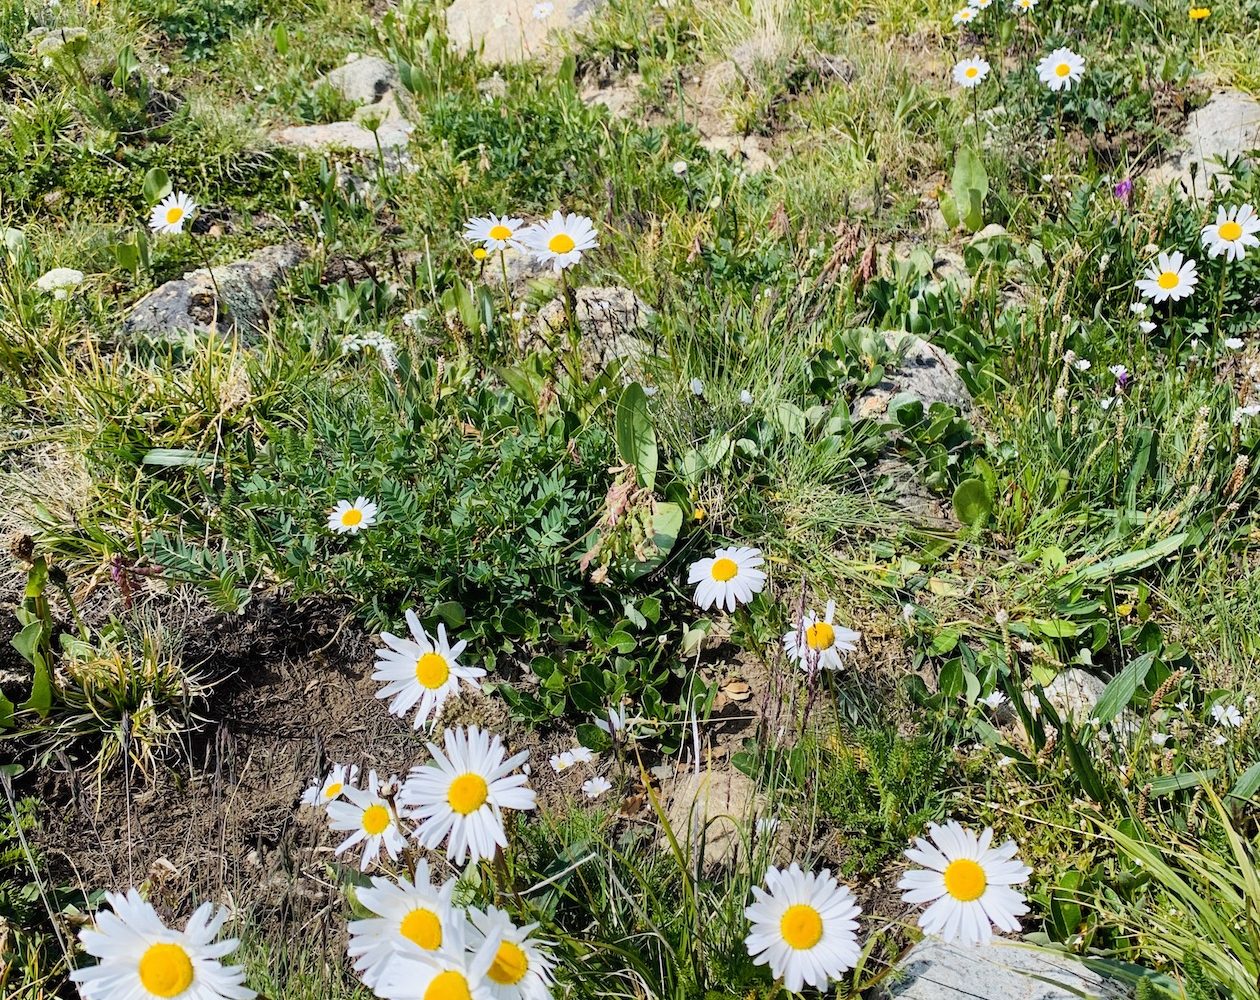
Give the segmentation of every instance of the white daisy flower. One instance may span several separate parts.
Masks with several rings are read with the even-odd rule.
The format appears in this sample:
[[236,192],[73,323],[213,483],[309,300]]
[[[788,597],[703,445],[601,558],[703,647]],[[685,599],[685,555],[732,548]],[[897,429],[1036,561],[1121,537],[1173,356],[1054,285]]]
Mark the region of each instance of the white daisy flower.
[[1068,48],[1058,48],[1040,61],[1037,68],[1040,80],[1053,91],[1070,90],[1073,84],[1082,80],[1086,60]]
[[356,534],[360,531],[375,524],[378,507],[376,503],[363,496],[359,496],[354,501],[340,500],[329,513],[327,524],[330,531],[339,534]]
[[597,799],[607,792],[612,788],[612,783],[602,776],[597,776],[588,780],[582,784],[581,789],[586,796],[591,799]]
[[70,292],[84,281],[85,277],[84,272],[72,268],[58,267],[46,272],[36,280],[35,287],[44,292],[51,293],[55,299],[62,300],[68,298]]
[[822,669],[837,670],[842,668],[842,653],[855,651],[862,635],[858,632],[844,627],[837,628],[834,623],[835,600],[827,602],[824,616],[820,618],[811,610],[806,611],[799,625],[783,635],[783,644],[787,655],[808,670]]
[[993,0],[968,0],[968,5],[972,7],[978,11],[982,11],[988,8],[992,4]]
[[968,89],[975,87],[986,78],[990,70],[990,64],[982,58],[977,57],[963,60],[957,63],[953,69],[952,74],[954,82],[958,85]]
[[[487,937],[474,952],[463,947],[446,949],[422,955],[399,954],[389,964],[382,978],[373,989],[376,994],[386,1000],[497,1000],[488,973],[496,959],[500,940],[496,937]],[[461,926],[459,921],[451,920],[450,929]],[[461,941],[468,930],[465,925],[459,933]]]
[[461,665],[457,659],[468,644],[462,640],[452,644],[448,641],[444,625],[438,624],[436,638],[427,633],[415,612],[409,609],[404,613],[412,638],[399,637],[387,632],[380,634],[385,647],[375,650],[377,658],[372,679],[385,682],[376,697],[392,699],[387,707],[391,714],[404,717],[415,707],[413,727],[419,729],[426,723],[435,723],[449,697],[457,694],[461,680],[475,690],[481,690],[477,680],[486,675],[484,668]]
[[1196,261],[1185,257],[1179,250],[1169,253],[1160,253],[1156,262],[1147,269],[1142,279],[1137,280],[1136,287],[1140,294],[1156,303],[1161,303],[1169,299],[1176,301],[1188,297],[1193,291],[1198,281]]
[[546,942],[530,938],[539,925],[534,923],[519,927],[514,926],[506,912],[491,906],[486,912],[471,906],[468,911],[468,939],[470,948],[479,948],[487,941],[498,941],[494,958],[486,974],[488,988],[495,1000],[551,1000],[550,984],[555,963],[548,951]]
[[1228,705],[1217,704],[1212,707],[1211,713],[1214,721],[1218,726],[1236,728],[1243,726],[1243,717],[1237,706],[1232,704]]
[[485,217],[476,217],[467,221],[462,235],[467,241],[480,242],[486,250],[501,251],[509,247],[524,227],[523,219],[506,216],[501,217],[492,213]]
[[977,15],[977,11],[972,6],[967,6],[956,11],[952,16],[952,22],[955,26],[969,23],[974,20]]
[[333,766],[321,782],[318,779],[305,790],[301,801],[305,806],[323,806],[341,797],[347,787],[352,786],[357,782],[359,769],[356,765],[346,765],[338,764]]
[[181,233],[185,224],[196,213],[198,206],[186,192],[176,192],[169,195],[151,209],[149,225],[155,232],[173,234]]
[[[362,844],[361,870],[365,871],[377,860],[383,847],[390,860],[396,860],[405,845],[405,839],[399,827],[393,806],[380,793],[380,783],[374,770],[369,772],[367,789],[348,787],[343,791],[344,800],[331,801],[327,807],[330,830],[349,834],[335,849],[335,855],[339,856],[354,846]],[[394,785],[398,779],[390,778],[389,784]]]
[[747,547],[718,548],[713,557],[700,559],[690,566],[688,583],[697,585],[694,600],[704,610],[716,605],[732,612],[737,604],[748,604],[765,586],[766,575],[759,567],[765,562],[759,549]]
[[595,725],[611,737],[615,738],[627,729],[627,713],[624,706],[609,708],[606,719],[596,718]]
[[541,262],[552,264],[556,273],[581,261],[583,253],[599,247],[596,230],[588,217],[571,213],[566,215],[556,210],[549,219],[537,222],[520,232],[518,242]]
[[1016,13],[1026,13],[1031,11],[1037,4],[1039,0],[1013,0],[1012,7]]
[[785,872],[771,865],[767,870],[764,890],[758,886],[751,887],[755,902],[744,911],[751,925],[745,944],[756,965],[769,965],[773,976],[781,979],[788,992],[799,993],[806,984],[825,992],[830,980],[837,979],[856,964],[860,955],[856,932],[859,909],[848,887],[839,885],[828,869],[819,873],[804,873],[795,861]]
[[237,939],[215,940],[230,913],[205,902],[191,915],[183,932],[166,927],[148,902],[144,901],[133,887],[126,894],[106,892],[106,901],[112,910],[98,912],[94,926],[79,932],[85,950],[99,960],[96,965],[73,970],[70,974],[84,1000],[150,1000],[179,997],[185,1000],[251,1000],[258,994],[244,986],[245,970],[219,962],[221,958],[238,948]]
[[1024,896],[1009,886],[1026,882],[1031,870],[1016,858],[1018,846],[1009,840],[996,849],[990,847],[994,831],[986,827],[979,836],[951,820],[944,827],[929,823],[928,834],[935,845],[922,838],[916,838],[916,846],[905,852],[907,859],[925,867],[907,872],[897,886],[906,890],[902,898],[907,903],[931,903],[919,920],[919,925],[927,934],[938,935],[948,942],[974,945],[988,943],[992,938],[992,926],[1011,933],[1020,930],[1017,917],[1027,912]]
[[440,949],[462,952],[464,945],[460,935],[464,922],[462,917],[452,917],[451,900],[458,879],[452,877],[439,887],[432,885],[428,863],[422,860],[417,863],[414,882],[402,876],[396,881],[381,877],[372,877],[370,886],[355,889],[356,900],[374,917],[349,921],[348,951],[356,971],[367,986],[373,989],[388,976],[391,967],[399,955],[423,957]]
[[1201,238],[1202,245],[1207,249],[1209,257],[1214,259],[1224,253],[1229,262],[1246,257],[1246,248],[1260,246],[1260,218],[1249,203],[1233,208],[1220,207],[1215,222],[1203,228]]
[[526,775],[512,773],[528,759],[528,750],[507,758],[502,740],[474,726],[458,730],[446,729],[444,736],[445,753],[433,744],[427,744],[434,760],[411,771],[399,798],[409,816],[421,821],[414,834],[427,849],[435,850],[446,840],[448,855],[456,865],[494,856],[496,849],[508,844],[503,823],[503,809],[534,810],[536,794],[526,785]]

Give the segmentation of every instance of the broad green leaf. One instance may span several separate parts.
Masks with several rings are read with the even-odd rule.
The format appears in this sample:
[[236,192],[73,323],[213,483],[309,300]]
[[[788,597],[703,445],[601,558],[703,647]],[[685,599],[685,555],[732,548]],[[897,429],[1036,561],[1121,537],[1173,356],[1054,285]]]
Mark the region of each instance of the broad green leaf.
[[683,520],[683,509],[674,503],[659,503],[655,505],[652,521],[653,525],[653,541],[656,552],[646,561],[633,563],[626,567],[624,574],[631,580],[637,579],[659,567],[669,555],[681,533]]
[[1157,777],[1150,782],[1150,794],[1157,798],[1199,785],[1214,778],[1218,773],[1217,769],[1209,769]]
[[1082,627],[1073,622],[1060,619],[1031,619],[1028,624],[1031,631],[1047,638],[1070,638],[1079,635]]
[[981,524],[987,520],[994,510],[987,485],[979,478],[969,478],[960,483],[953,495],[953,506],[956,514],[961,522],[970,526]]
[[1238,799],[1244,802],[1250,802],[1260,791],[1260,760],[1247,769],[1227,794],[1228,798]]
[[654,488],[658,459],[657,440],[648,409],[648,399],[641,385],[635,381],[626,387],[617,404],[615,424],[615,435],[619,454],[623,462],[635,467],[639,485],[646,489]]
[[142,184],[142,191],[146,204],[153,205],[172,192],[172,182],[164,169],[153,167],[145,174]]
[[1129,704],[1137,690],[1145,680],[1154,662],[1154,652],[1147,652],[1132,660],[1117,674],[1111,680],[1099,698],[1092,715],[1104,724],[1110,722]]
[[604,752],[612,749],[612,741],[608,733],[592,723],[581,723],[576,726],[576,736],[579,743],[583,746],[595,752]]
[[1082,580],[1093,580],[1117,576],[1142,570],[1177,552],[1186,541],[1189,534],[1182,532],[1167,538],[1145,549],[1132,551],[1083,568],[1069,577]]
[[213,458],[188,449],[152,449],[142,457],[142,464],[165,467],[186,466],[193,466],[201,468],[213,467],[214,462]]

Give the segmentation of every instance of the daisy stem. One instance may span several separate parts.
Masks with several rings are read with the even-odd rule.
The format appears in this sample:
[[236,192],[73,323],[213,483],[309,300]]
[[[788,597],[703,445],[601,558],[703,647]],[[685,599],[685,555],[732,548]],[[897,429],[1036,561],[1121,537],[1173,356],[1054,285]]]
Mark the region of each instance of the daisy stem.
[[215,305],[214,326],[216,330],[220,307],[222,303],[222,297],[208,252],[193,235],[190,230],[189,234],[208,275],[215,293]]
[[509,320],[515,329],[515,320],[513,319],[514,307],[510,286],[506,261],[506,245],[500,251],[500,260],[504,294],[509,316]]
[[574,382],[575,393],[581,377],[580,337],[575,317],[570,288],[567,279],[567,269],[563,267],[560,271],[562,301],[568,329],[568,337],[570,361],[570,374]]
[[980,128],[978,102],[978,85],[971,88],[973,103],[973,127],[975,139],[977,156],[980,154],[981,149]]
[[1226,285],[1227,265],[1227,255],[1221,254],[1220,273],[1216,302],[1216,310],[1214,328],[1214,334],[1213,353],[1215,354],[1218,345],[1223,309],[1223,305]]

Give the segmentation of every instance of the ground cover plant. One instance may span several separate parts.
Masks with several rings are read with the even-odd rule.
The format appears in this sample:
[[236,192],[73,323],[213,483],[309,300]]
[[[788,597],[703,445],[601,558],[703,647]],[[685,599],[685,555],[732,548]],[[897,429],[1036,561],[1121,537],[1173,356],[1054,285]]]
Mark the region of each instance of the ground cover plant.
[[549,0],[537,3],[0,0],[0,529],[5,541],[0,587],[0,985],[9,997],[503,1000],[895,995],[911,987],[923,940],[956,949],[980,971],[1013,946],[1102,976],[1135,997],[1260,998],[1260,643],[1256,449],[1260,448],[1260,7],[1252,0],[1208,4],[978,0],[957,8],[895,0]]

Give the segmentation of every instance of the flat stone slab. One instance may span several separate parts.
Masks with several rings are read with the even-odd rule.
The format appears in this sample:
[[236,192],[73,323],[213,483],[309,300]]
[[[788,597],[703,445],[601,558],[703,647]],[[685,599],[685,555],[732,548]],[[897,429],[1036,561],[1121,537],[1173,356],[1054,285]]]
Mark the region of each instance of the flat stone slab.
[[894,1000],[1079,1000],[1083,997],[1095,1000],[1129,1000],[1133,994],[1126,985],[1096,973],[1069,956],[1008,941],[996,941],[988,946],[962,948],[930,937],[912,948],[899,966],[899,976],[886,987],[883,997]]
[[[1188,116],[1185,130],[1176,149],[1166,160],[1147,175],[1147,181],[1153,188],[1171,184],[1203,201],[1208,197],[1211,178],[1223,172],[1217,158],[1229,159],[1250,154],[1260,148],[1260,101],[1234,89],[1214,92],[1208,103]],[[1191,178],[1192,167],[1198,172]]]
[[446,18],[449,37],[458,49],[480,53],[487,62],[501,64],[521,62],[543,54],[547,50],[552,31],[570,29],[583,21],[598,5],[598,0],[469,0],[455,0],[447,9]]

